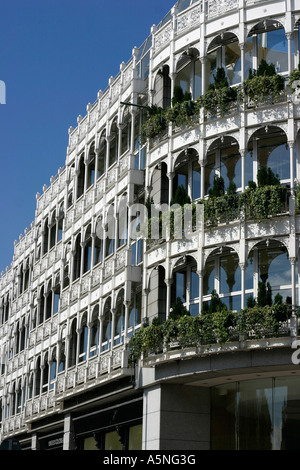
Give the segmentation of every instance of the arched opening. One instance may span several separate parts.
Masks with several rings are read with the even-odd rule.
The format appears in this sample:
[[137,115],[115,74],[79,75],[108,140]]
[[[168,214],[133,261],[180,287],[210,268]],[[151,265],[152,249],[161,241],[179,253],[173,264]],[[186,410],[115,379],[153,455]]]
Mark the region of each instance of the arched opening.
[[92,257],[92,242],[91,229],[91,225],[89,225],[87,229],[86,228],[84,243],[84,252],[83,269],[83,273],[85,273],[91,269]]
[[197,150],[193,149],[188,149],[181,153],[176,160],[174,169],[175,171],[175,175],[173,179],[173,199],[175,196],[178,188],[183,187],[187,196],[192,200],[199,199],[201,196],[201,173]]
[[178,61],[176,66],[176,70],[175,87],[180,87],[184,93],[190,93],[192,99],[196,99],[198,97],[202,94],[202,76],[201,63],[199,59],[199,51],[194,48],[188,48],[181,56]]
[[96,356],[98,352],[99,342],[100,327],[99,314],[99,305],[97,305],[93,308],[91,320],[90,339],[90,345],[89,349],[90,353],[90,357]]
[[222,302],[229,310],[240,311],[241,307],[241,271],[238,254],[232,249],[228,247],[214,250],[207,259],[203,279],[203,295],[204,307],[210,304],[212,292],[216,292]]
[[134,331],[140,327],[142,318],[142,292],[140,286],[133,283],[132,285],[132,289],[131,298],[129,309],[129,325],[128,336],[131,336],[134,332]]
[[57,243],[61,241],[62,239],[63,230],[64,212],[64,206],[62,203],[59,209],[57,225],[58,225],[57,230]]
[[[282,184],[290,184],[290,150],[287,141],[287,136],[283,130],[275,126],[266,126],[256,131],[252,136],[248,144],[248,156],[246,168],[246,176],[251,180],[257,182],[257,175],[259,170],[263,167],[270,168],[275,176],[277,175]],[[250,180],[245,179],[246,182]]]
[[70,330],[69,345],[69,353],[68,366],[69,368],[74,366],[75,364],[76,366],[77,352],[77,320],[73,319]]
[[159,70],[156,75],[154,84],[153,105],[164,108],[165,109],[171,106],[171,79],[169,75],[169,66],[164,64]]
[[122,155],[130,149],[131,141],[131,128],[132,122],[130,112],[127,106],[125,108],[123,116],[123,121],[121,129],[121,155]]
[[56,242],[56,216],[55,211],[53,211],[49,227],[49,249],[53,248],[55,246]]
[[115,325],[114,340],[114,345],[121,344],[119,343],[124,343],[125,325],[125,316],[124,295],[124,290],[122,289],[118,294],[116,301]]
[[197,273],[197,265],[195,259],[189,256],[181,259],[176,263],[173,271],[172,278],[173,280],[171,290],[171,308],[174,308],[175,304],[177,304],[178,300],[182,303],[191,314],[192,316],[196,316],[199,312],[199,277]]
[[106,301],[104,305],[103,314],[103,332],[101,350],[104,351],[108,350],[111,346],[112,330],[112,324],[111,303],[111,298],[109,297]]
[[94,250],[94,265],[96,265],[101,262],[103,261],[103,251],[104,231],[102,225],[102,219],[98,218],[96,225],[95,235]]
[[45,320],[47,320],[52,317],[53,298],[53,292],[51,284],[51,282],[49,282],[46,292],[45,298],[46,296],[45,303]]
[[35,372],[35,385],[34,396],[38,396],[41,392],[41,357],[39,356],[37,360]]
[[238,39],[236,35],[230,32],[226,32],[226,33],[219,35],[212,40],[208,47],[207,54],[206,81],[207,85],[214,82],[214,77],[218,68],[223,68],[225,72],[228,81],[228,85],[231,86],[241,83],[242,79],[241,72],[241,54]]
[[77,199],[81,197],[84,191],[85,173],[85,167],[84,158],[84,154],[82,154],[79,160],[77,178]]
[[109,256],[114,253],[115,249],[115,220],[114,205],[110,204],[107,212],[106,227],[106,240],[105,247],[106,245],[105,256]]
[[98,159],[98,170],[97,179],[103,175],[105,173],[106,169],[106,163],[107,143],[106,134],[104,130],[101,135],[99,140]]
[[292,288],[291,265],[287,249],[283,244],[276,240],[271,239],[257,243],[249,253],[245,279],[246,297],[251,297],[261,303],[260,297],[265,295],[267,303],[272,304],[280,295],[283,302],[292,303]]
[[82,235],[78,234],[75,241],[73,259],[73,274],[72,279],[73,281],[79,278],[81,273],[81,259],[82,255],[81,250],[81,236]]
[[79,362],[84,362],[87,358],[88,338],[87,313],[84,313],[81,320],[80,330],[79,347],[79,356],[78,358]]
[[109,145],[109,167],[115,163],[118,159],[118,152],[119,132],[117,121],[117,119],[115,119],[112,124],[110,132]]
[[247,77],[250,69],[257,69],[263,59],[269,64],[274,64],[277,73],[284,73],[288,72],[288,41],[282,24],[275,20],[262,20],[251,29],[248,35],[245,52],[245,77]]
[[[224,190],[227,191],[233,184],[237,190],[241,190],[242,186],[242,173],[241,156],[239,150],[239,144],[233,137],[225,136],[217,139],[210,146],[207,154],[207,158],[205,168],[205,194],[208,194],[213,189],[214,183],[216,177],[222,178],[224,183]],[[247,157],[245,166],[250,165]]]
[[44,363],[42,371],[42,393],[44,393],[48,391],[49,383],[49,367],[48,354],[47,352],[44,358]]
[[88,157],[87,172],[87,189],[92,185],[94,184],[95,180],[95,148],[93,143],[90,149]]
[[56,352],[56,348],[55,348],[52,353],[50,364],[49,381],[49,390],[53,390],[55,385],[57,370],[57,363]]

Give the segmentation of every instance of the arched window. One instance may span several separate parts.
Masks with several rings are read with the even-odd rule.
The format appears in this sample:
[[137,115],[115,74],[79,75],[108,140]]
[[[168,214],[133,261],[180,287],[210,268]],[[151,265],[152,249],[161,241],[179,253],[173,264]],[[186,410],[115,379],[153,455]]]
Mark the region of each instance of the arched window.
[[141,137],[142,133],[142,127],[147,117],[146,112],[143,110],[136,113],[134,119],[134,153],[135,157],[134,170],[140,170],[145,169],[147,154],[146,152],[147,148],[146,143],[142,141]]
[[187,194],[191,200],[199,199],[201,196],[201,179],[200,166],[198,158],[198,153],[193,149],[186,149],[188,150],[180,154],[175,164],[175,175],[173,179],[173,198],[176,194],[177,187],[183,186]]
[[223,68],[225,71],[229,86],[235,85],[242,82],[241,69],[241,54],[238,39],[236,35],[230,32],[223,33],[225,34],[219,35],[213,39],[208,48],[207,61],[207,65],[206,69],[207,75],[206,81],[207,85],[214,82],[214,77],[216,74],[217,68]]
[[48,354],[46,354],[44,360],[44,366],[42,372],[42,393],[44,393],[48,391],[49,383],[49,367]]
[[49,384],[49,388],[51,391],[54,387],[55,381],[56,380],[57,368],[56,349],[55,349],[52,354],[52,356],[50,366],[50,374],[49,378],[50,382]]
[[87,314],[88,313],[84,313],[83,318],[82,316],[80,331],[79,352],[79,362],[84,362],[87,358],[88,338]]
[[252,164],[253,171],[252,172],[254,181],[257,181],[257,174],[260,168],[265,167],[271,169],[274,175],[278,175],[281,183],[290,183],[290,150],[287,141],[287,137],[284,131],[275,126],[269,126],[262,128],[255,132],[249,142],[248,147],[248,151]]
[[95,151],[94,144],[93,144],[90,149],[89,153],[87,169],[87,189],[94,184],[95,180]]
[[224,248],[220,254],[219,248],[212,252],[208,258],[205,265],[205,273],[203,279],[203,297],[205,302],[210,302],[212,292],[215,291],[219,296],[222,302],[227,306],[229,310],[239,311],[241,308],[241,271],[238,254],[233,250],[229,248]]
[[127,151],[130,149],[131,139],[131,116],[128,107],[126,107],[124,112],[123,119],[122,129],[121,138],[121,155],[122,155]]
[[85,173],[85,167],[84,158],[84,154],[82,154],[79,160],[78,170],[77,181],[77,199],[81,197],[84,191]]
[[44,255],[48,250],[48,222],[47,218],[44,222],[43,226],[42,235],[42,255]]
[[36,396],[40,394],[41,392],[41,357],[39,356],[37,360],[36,366],[35,377],[35,385],[34,396]]
[[175,87],[181,87],[184,94],[186,92],[191,94],[191,98],[195,99],[201,95],[202,91],[201,64],[199,57],[199,51],[194,48],[190,48],[182,54],[177,63],[176,72]]
[[63,281],[63,286],[62,288],[64,289],[69,286],[70,281],[69,268],[69,264],[67,263],[64,268]]
[[62,239],[63,230],[64,212],[64,206],[62,203],[59,209],[58,219],[57,224],[57,243],[61,241]]
[[171,106],[171,79],[169,75],[169,66],[164,65],[158,72],[155,78],[154,89],[153,101],[153,105],[155,105],[164,109],[165,109]]
[[25,349],[26,341],[26,331],[25,320],[23,319],[20,331],[20,349],[19,347],[20,352],[24,350]]
[[90,357],[91,357],[95,356],[98,352],[99,340],[100,324],[99,317],[99,307],[100,306],[96,305],[93,310],[91,322],[90,341],[90,349],[89,347],[90,353]]
[[119,236],[118,247],[119,247],[127,243],[128,237],[128,216],[127,199],[127,195],[123,195],[121,199],[119,204],[118,211],[118,230]]
[[114,345],[116,345],[124,342],[125,324],[125,316],[124,295],[124,290],[122,289],[119,293],[117,297],[116,304],[115,324],[114,341]]
[[74,249],[73,262],[73,274],[72,279],[73,281],[80,277],[81,271],[81,236],[79,233],[76,238]]
[[105,303],[103,313],[103,330],[102,345],[101,350],[104,351],[110,349],[111,344],[112,328],[112,324],[111,303],[111,298],[108,298]]
[[61,289],[60,284],[60,280],[58,275],[55,280],[54,288],[53,293],[54,298],[53,299],[53,309],[52,313],[53,315],[57,314],[59,310],[60,294]]
[[45,320],[47,320],[52,316],[53,302],[53,292],[51,282],[49,282],[46,293],[45,297]]
[[118,149],[119,135],[119,131],[117,123],[117,119],[115,119],[111,127],[110,136],[109,143],[110,141],[109,150],[109,167],[115,163],[118,159]]
[[84,255],[83,270],[83,274],[91,269],[92,257],[92,241],[91,230],[91,226],[90,224],[86,230],[84,242]]
[[[207,156],[207,162],[205,168],[205,194],[208,194],[213,188],[215,177],[222,177],[224,182],[224,189],[226,192],[233,183],[236,187],[236,189],[241,190],[242,186],[242,176],[241,156],[239,152],[239,145],[234,138],[225,136],[223,139],[219,138],[209,148]],[[249,164],[251,164],[249,157],[246,157],[245,165],[246,169],[249,174]]]
[[283,73],[288,72],[288,41],[282,24],[277,21],[271,20],[265,20],[260,22],[252,28],[248,36],[245,51],[245,79],[248,75],[249,69],[257,69],[263,59],[269,64],[274,64],[277,73]]
[[184,305],[191,314],[192,316],[196,316],[199,312],[199,277],[197,273],[197,266],[195,260],[191,257],[187,257],[184,263],[183,267],[180,259],[174,269],[173,276],[172,275],[173,281],[171,291],[171,306],[176,304],[178,297]]
[[106,227],[106,254],[105,252],[106,257],[114,253],[115,249],[115,221],[114,204],[110,204],[107,212]]
[[50,242],[49,249],[53,248],[55,246],[56,242],[56,217],[55,210],[52,214],[50,223],[49,228],[49,234]]
[[129,336],[133,333],[135,329],[139,327],[141,323],[142,303],[142,294],[141,290],[134,290],[133,288],[129,310]]
[[59,373],[64,371],[66,366],[65,346],[65,341],[62,341],[60,349],[59,361],[58,372]]
[[106,171],[106,161],[107,145],[106,134],[104,130],[101,135],[99,142],[98,157],[98,170],[97,179],[101,177]]
[[72,322],[71,326],[69,344],[69,358],[68,367],[72,367],[76,364],[77,352],[77,321],[75,318]]

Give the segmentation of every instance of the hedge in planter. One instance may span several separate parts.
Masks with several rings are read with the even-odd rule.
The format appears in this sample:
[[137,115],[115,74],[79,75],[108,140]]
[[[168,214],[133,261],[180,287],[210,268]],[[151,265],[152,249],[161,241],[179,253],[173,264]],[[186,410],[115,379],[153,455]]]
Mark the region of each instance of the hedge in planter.
[[284,77],[277,74],[275,68],[274,64],[269,64],[263,59],[260,64],[257,71],[250,69],[248,78],[244,81],[243,86],[243,90],[245,95],[251,100],[251,105],[256,106],[265,100],[266,97],[270,97],[272,101],[276,101],[281,93],[284,89]]

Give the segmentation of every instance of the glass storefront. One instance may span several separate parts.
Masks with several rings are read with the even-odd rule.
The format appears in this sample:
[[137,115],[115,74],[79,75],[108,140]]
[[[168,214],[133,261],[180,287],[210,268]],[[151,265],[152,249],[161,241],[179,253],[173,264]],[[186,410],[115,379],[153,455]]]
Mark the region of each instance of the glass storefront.
[[220,385],[212,388],[211,437],[211,449],[216,450],[300,450],[300,440],[298,436],[300,428],[300,377],[279,377],[250,380]]

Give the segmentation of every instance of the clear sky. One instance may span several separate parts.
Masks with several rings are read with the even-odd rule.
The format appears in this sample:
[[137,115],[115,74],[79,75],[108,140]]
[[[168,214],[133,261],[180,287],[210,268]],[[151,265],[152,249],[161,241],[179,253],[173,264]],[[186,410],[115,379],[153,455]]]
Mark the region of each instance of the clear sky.
[[160,22],[177,0],[112,0],[108,1],[98,0],[0,0],[0,79],[6,84],[6,104],[0,104],[0,211],[1,218],[0,233],[0,272],[12,263],[14,243],[34,219],[36,206],[36,192],[42,193],[42,186],[50,184],[50,177],[57,174],[57,170],[65,164],[66,151],[68,143],[68,130],[70,126],[76,127],[78,115],[86,116],[86,104],[95,102],[98,91],[107,88],[109,76],[117,76],[121,62],[131,59],[133,46],[139,47],[150,34],[151,26]]

